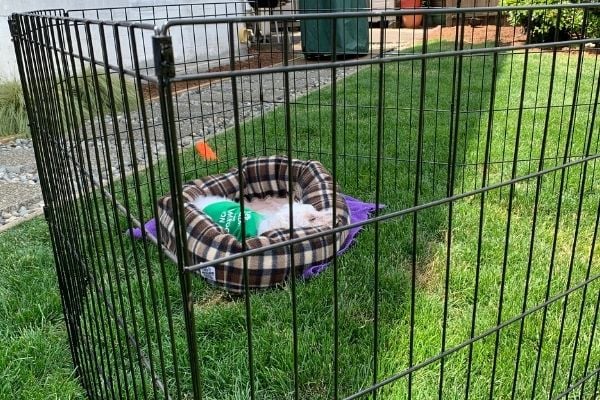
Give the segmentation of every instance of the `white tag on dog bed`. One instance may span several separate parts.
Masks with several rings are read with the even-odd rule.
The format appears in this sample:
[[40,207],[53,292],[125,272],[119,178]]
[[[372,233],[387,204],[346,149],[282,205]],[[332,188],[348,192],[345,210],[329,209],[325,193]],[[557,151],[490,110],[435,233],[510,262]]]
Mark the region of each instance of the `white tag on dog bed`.
[[206,279],[213,282],[216,280],[215,268],[211,266],[201,269],[200,272],[201,276]]

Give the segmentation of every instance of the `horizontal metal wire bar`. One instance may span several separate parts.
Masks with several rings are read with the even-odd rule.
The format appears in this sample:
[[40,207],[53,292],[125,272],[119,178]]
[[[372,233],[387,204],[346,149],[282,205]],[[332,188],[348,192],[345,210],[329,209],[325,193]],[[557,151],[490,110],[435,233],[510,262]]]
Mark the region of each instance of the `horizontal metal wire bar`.
[[[380,160],[391,162],[404,162],[415,163],[417,160],[413,158],[398,158],[390,156],[382,156]],[[372,160],[372,158],[367,155],[359,154],[342,154],[338,153],[338,158],[347,158],[363,160]],[[458,167],[472,167],[483,166],[485,162],[481,161],[482,162],[456,162],[454,165]],[[329,152],[305,150],[301,150],[293,149],[294,152],[302,154],[317,154],[323,156],[330,156]],[[425,160],[420,160],[423,164],[447,166],[449,162],[445,161]],[[486,164],[490,165],[507,164],[512,164],[514,160],[510,159],[508,160],[491,160]],[[540,161],[540,157],[533,157],[535,158],[519,159],[515,161],[518,163],[523,163],[536,161]],[[553,161],[561,160],[563,156],[555,156],[553,157],[544,157],[543,160],[548,161]],[[584,155],[573,155],[567,159],[570,160],[578,159]],[[266,150],[281,150],[269,145]],[[194,170],[185,172],[196,172]]]
[[[153,9],[151,10],[160,9],[171,9],[175,8],[179,9],[183,8],[194,7],[201,8],[212,7],[216,5],[223,5],[223,2],[211,2],[195,3],[187,2],[185,3],[164,4],[131,6],[113,7],[101,7],[89,9],[84,8],[76,9],[70,9],[66,10],[67,14],[74,12],[78,12],[82,13],[87,12],[111,11],[120,10],[132,10]],[[247,5],[247,1],[232,1],[226,4]],[[54,11],[52,8],[48,11]],[[65,11],[63,8],[59,10]],[[177,18],[175,16],[171,18]]]
[[[546,105],[543,103],[533,106],[519,108],[517,107],[495,108],[490,111],[494,113],[513,112],[517,112],[520,110],[529,110],[544,111],[548,109],[559,109],[563,108],[567,109],[573,107],[592,107],[595,103],[557,104]],[[359,105],[351,103],[345,103],[341,102],[334,105],[343,107],[346,111],[359,110],[376,110],[380,107],[382,110],[399,111],[406,111],[419,112],[419,109],[412,107],[397,107],[391,106],[379,107],[376,105]],[[491,109],[468,109],[454,110],[439,108],[429,108],[425,107],[421,110],[425,113],[436,113],[436,114],[453,112],[459,114],[465,115],[472,114],[487,114]],[[330,108],[333,104],[325,102],[320,103],[314,102],[290,101],[289,105]],[[232,108],[223,109],[223,110],[202,114],[205,116],[219,115],[232,110]],[[264,101],[261,103],[276,104],[286,104],[281,100],[279,101]],[[256,105],[240,105],[238,109],[252,109]],[[198,116],[182,117],[179,121],[197,119]],[[260,114],[261,111],[255,111],[254,114]],[[338,87],[343,85],[338,84]]]
[[[73,52],[63,48],[57,48],[56,46],[50,45],[34,40],[30,40],[30,42],[38,47],[51,50],[62,55],[70,56],[76,59],[82,60],[87,62],[110,70],[116,73],[122,71],[124,74],[135,78],[139,76],[143,80],[150,82],[157,83],[159,79],[155,76],[146,75],[132,69],[122,68],[116,65],[108,63],[108,64],[98,59],[94,59],[93,62],[91,57],[79,54],[80,53]],[[149,70],[154,70],[154,67],[148,67]]]
[[370,11],[339,11],[331,12],[327,11],[303,13],[302,14],[247,16],[215,17],[206,17],[182,20],[175,19],[168,22],[161,26],[156,28],[157,35],[166,35],[169,29],[174,26],[180,25],[229,23],[294,20],[298,21],[316,19],[330,19],[340,18],[347,19],[363,17],[367,17],[380,18],[390,16],[415,15],[457,14],[478,13],[499,13],[511,11],[525,11],[571,9],[591,9],[600,7],[600,3],[568,3],[564,4],[544,4],[538,5],[514,6],[461,7],[461,8],[452,7],[442,8],[412,8],[394,9]]
[[111,20],[101,20],[77,17],[53,15],[50,16],[38,14],[37,12],[22,12],[20,13],[13,13],[10,17],[27,16],[35,19],[50,20],[57,20],[69,22],[77,22],[82,24],[105,25],[115,26],[132,27],[145,30],[155,31],[155,25],[133,21],[125,21],[121,20],[117,21]]
[[387,378],[344,399],[345,400],[351,400],[359,398],[395,381],[409,374],[425,367],[439,360],[468,346],[473,343],[501,330],[502,329],[555,302],[586,286],[600,278],[600,274],[597,274],[569,289],[550,298],[546,301],[519,314],[507,320],[456,346],[444,351],[429,359],[413,366],[401,372]]
[[590,379],[599,374],[600,374],[600,367],[594,371],[590,373],[572,385],[563,392],[554,398],[554,400],[557,400],[567,396],[574,390]]
[[438,52],[406,54],[395,56],[387,56],[382,58],[377,55],[369,59],[364,59],[344,61],[337,61],[321,62],[317,64],[291,65],[257,69],[233,70],[201,73],[177,76],[168,80],[172,82],[180,82],[194,80],[221,78],[228,78],[255,75],[263,75],[282,72],[292,72],[322,69],[343,68],[358,66],[376,65],[396,62],[400,62],[458,56],[463,55],[474,55],[491,54],[536,48],[548,48],[561,46],[578,45],[582,45],[588,43],[600,43],[600,38],[594,38],[592,39],[575,39],[558,42],[539,43],[500,47],[473,48],[469,49],[442,51]]
[[423,210],[473,196],[517,183],[581,164],[598,159],[600,158],[600,154],[598,154],[567,163],[551,168],[484,187],[420,205],[378,216],[363,222],[350,224],[343,226],[330,229],[324,232],[319,232],[299,238],[294,238],[285,242],[273,244],[250,250],[226,257],[197,264],[183,268],[187,271],[193,272],[209,266],[215,265],[271,250],[296,244],[316,238],[375,223],[410,214],[413,214]]

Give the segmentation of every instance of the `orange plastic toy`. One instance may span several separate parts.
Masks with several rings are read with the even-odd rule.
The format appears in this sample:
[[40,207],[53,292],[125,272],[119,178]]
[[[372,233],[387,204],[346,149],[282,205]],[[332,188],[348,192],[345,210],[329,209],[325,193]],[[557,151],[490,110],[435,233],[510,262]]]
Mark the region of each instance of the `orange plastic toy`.
[[195,149],[199,156],[205,160],[209,161],[213,161],[218,160],[217,156],[216,154],[208,144],[203,141],[198,141],[195,145]]

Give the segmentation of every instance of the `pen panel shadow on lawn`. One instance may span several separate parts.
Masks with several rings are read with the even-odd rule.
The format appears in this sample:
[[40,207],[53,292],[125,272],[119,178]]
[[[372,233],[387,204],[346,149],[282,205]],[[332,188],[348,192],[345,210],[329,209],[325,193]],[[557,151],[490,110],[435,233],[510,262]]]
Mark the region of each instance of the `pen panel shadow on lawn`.
[[[374,366],[373,347],[375,325],[378,333],[377,381],[408,368],[412,334],[412,365],[420,363],[489,329],[598,273],[597,255],[592,252],[599,196],[593,161],[584,173],[582,165],[544,175],[536,208],[536,179],[516,183],[511,204],[508,186],[417,212],[415,239],[412,214],[366,227],[349,253],[338,260],[339,353],[338,364],[340,395],[349,395],[373,383]],[[552,70],[552,54],[530,53],[526,66],[524,54],[499,53],[496,76],[492,75],[493,56],[430,59],[425,62],[423,129],[419,131],[421,79],[421,61],[384,64],[380,197],[387,214],[414,206],[416,185],[419,205],[446,198],[450,185],[456,195],[537,171],[545,131],[544,169],[560,165],[566,147],[574,157],[597,152],[598,125],[591,131],[590,115],[599,73],[594,58],[583,59],[581,87],[575,98],[576,58],[559,56]],[[91,281],[86,313],[109,313],[122,316],[121,326],[112,319],[90,337],[81,337],[97,347],[103,368],[113,379],[112,391],[153,390],[136,346],[148,357],[151,368],[171,392],[179,385],[185,392],[191,389],[177,268],[161,260],[155,247],[120,236],[128,222],[91,195],[82,209],[101,211],[89,215],[92,234],[84,242]],[[580,290],[569,295],[559,347],[562,302],[549,305],[544,329],[541,324],[544,308],[503,329],[498,338],[492,334],[412,374],[412,395],[426,399],[437,395],[441,370],[444,375],[442,394],[451,399],[468,392],[477,399],[492,390],[501,398],[511,395],[547,397],[553,385],[556,394],[586,373],[588,348],[593,360],[600,356],[600,345],[593,343],[590,330],[599,284],[595,281],[589,284],[585,298]],[[289,114],[293,157],[318,160],[332,170],[332,151],[337,153],[337,181],[343,192],[367,201],[375,201],[379,67],[373,65],[337,83],[335,99],[330,86],[293,100]],[[247,398],[249,374],[244,300],[232,298],[194,279],[196,329],[204,395],[208,398]],[[299,391],[301,398],[330,398],[333,394],[333,267],[314,280],[296,283]],[[255,385],[260,398],[291,398],[293,393],[293,348],[291,286],[251,295]],[[281,107],[240,125],[243,156],[286,154],[285,109]],[[194,163],[191,149],[181,151],[182,161],[197,168],[184,174],[185,179],[223,171],[236,163],[234,130],[208,140],[220,156],[219,164]],[[128,181],[125,188],[132,204],[141,203],[147,216],[152,208],[145,174],[139,182]],[[408,392],[407,376],[379,391],[385,398],[399,398]],[[417,146],[422,139],[422,172],[417,183]],[[378,273],[377,321],[374,314],[375,269]],[[336,114],[336,142],[332,143],[332,109]],[[107,342],[122,360],[100,350]],[[537,207],[535,234],[529,257],[534,211]],[[541,362],[536,383],[532,381],[539,351]],[[487,174],[483,183],[486,146],[489,150]],[[140,199],[132,190],[134,183],[143,188]],[[577,105],[572,125],[569,121],[573,100]],[[555,74],[552,97],[547,77]],[[489,112],[492,93],[494,102],[491,127]],[[455,158],[455,170],[447,168],[450,159]],[[520,93],[525,69],[525,96]],[[135,335],[137,343],[128,342],[127,335]],[[380,258],[377,266],[373,261],[376,249]],[[375,229],[379,229],[379,242],[375,244]],[[430,44],[429,51],[437,51],[437,44]],[[586,194],[580,203],[581,186]],[[97,295],[99,287],[107,296]]]

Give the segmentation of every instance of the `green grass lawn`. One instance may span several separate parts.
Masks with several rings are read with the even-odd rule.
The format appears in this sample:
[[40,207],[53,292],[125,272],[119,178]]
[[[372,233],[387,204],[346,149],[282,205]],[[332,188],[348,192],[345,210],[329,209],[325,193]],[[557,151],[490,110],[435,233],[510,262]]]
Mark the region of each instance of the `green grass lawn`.
[[[511,203],[509,186],[462,198],[451,205],[444,204],[365,228],[354,247],[338,261],[339,352],[338,357],[339,394],[344,397],[372,384],[376,367],[379,381],[462,343],[581,282],[600,273],[594,238],[600,187],[593,162],[588,165],[584,180],[582,164],[544,175],[539,192],[535,237],[531,240],[536,194],[535,178],[514,184]],[[589,117],[599,73],[593,57],[583,60],[580,92],[574,97],[576,58],[560,55],[552,72],[552,55],[535,53],[525,62],[524,55],[499,55],[496,77],[492,73],[492,56],[463,58],[458,122],[453,126],[450,109],[458,100],[452,91],[453,58],[427,61],[422,136],[423,169],[420,177],[418,205],[445,198],[449,187],[447,161],[454,152],[458,164],[452,192],[458,194],[536,172],[544,135],[551,73],[555,74],[544,154],[544,169],[561,164],[565,146],[574,158],[598,151],[598,123],[589,135]],[[436,398],[443,367],[443,398],[486,398],[492,389],[496,398],[545,398],[556,395],[599,365],[600,342],[592,327],[600,285],[597,279],[581,290],[526,317],[459,350],[411,374],[413,399]],[[93,229],[83,242],[94,285],[103,289],[117,314],[124,316],[128,332],[139,337],[139,346],[169,390],[190,390],[181,297],[175,266],[160,263],[156,248],[122,237],[127,221],[110,213],[89,214]],[[377,152],[378,67],[367,68],[339,83],[334,105],[331,86],[296,100],[290,109],[293,156],[318,160],[332,168],[332,149],[336,149],[338,182],[343,192],[372,202],[376,188],[374,157]],[[244,300],[230,297],[194,278],[196,329],[204,397],[212,399],[247,399],[249,375]],[[387,63],[384,69],[381,182],[379,186],[386,213],[405,209],[415,203],[421,62]],[[321,399],[333,396],[333,268],[311,281],[296,283],[299,398]],[[293,380],[291,286],[251,295],[256,398],[279,399],[293,397]],[[113,377],[114,386],[105,388],[97,381],[91,385],[123,396],[124,392],[153,394],[151,384],[122,328],[112,321],[88,339],[98,353],[98,364]],[[280,108],[241,125],[242,150],[245,156],[285,153],[285,110]],[[235,133],[231,131],[210,141],[223,161],[208,165],[199,163],[190,150],[183,150],[181,164],[186,180],[235,165]],[[89,295],[81,324],[91,324],[105,308],[102,296]],[[410,384],[407,375],[379,391],[380,398],[404,398]],[[146,175],[139,183],[146,218],[150,208]],[[333,143],[331,132],[331,109],[336,108],[337,141]],[[583,398],[593,398],[594,378],[584,386]],[[569,114],[573,100],[578,104],[570,132]],[[127,186],[130,202],[137,201],[132,180]],[[377,361],[373,355],[374,327],[378,334]],[[491,92],[495,91],[494,114],[488,115]],[[482,165],[488,153],[489,168],[484,180]],[[64,342],[60,366],[68,363]],[[142,301],[158,317],[143,312]],[[114,357],[111,348],[124,354],[123,360]],[[174,381],[175,359],[181,379]],[[374,264],[374,251],[379,251],[379,265]],[[53,270],[47,257],[48,280]],[[135,271],[150,259],[150,267]],[[41,228],[34,221],[26,229]],[[377,283],[377,320],[374,310]],[[105,259],[99,252],[113,250]],[[158,190],[164,194],[169,188],[159,185]],[[521,96],[524,69],[526,86]],[[537,382],[533,383],[538,358]],[[375,249],[376,228],[380,238]],[[47,286],[36,293],[51,292]],[[417,236],[412,234],[416,217]]]
[[[583,201],[579,204],[581,166],[573,168],[565,176],[558,227],[555,231],[561,172],[549,174],[542,179],[528,290],[524,297],[535,195],[535,179],[515,184],[514,200],[509,210],[509,187],[488,192],[482,207],[480,194],[455,202],[451,230],[448,223],[448,205],[433,207],[417,214],[417,238],[413,237],[411,215],[380,225],[378,321],[378,381],[409,367],[409,354],[413,243],[416,250],[413,365],[437,355],[442,347],[449,349],[511,317],[545,301],[550,259],[554,256],[549,298],[599,272],[597,251],[588,267],[598,203],[598,182],[592,182],[592,163],[585,178]],[[596,280],[589,287],[585,302],[579,290],[568,297],[560,350],[556,357],[563,302],[555,302],[548,308],[542,348],[538,345],[543,309],[510,326],[449,356],[444,365],[443,397],[456,399],[465,395],[467,371],[471,370],[469,393],[472,398],[485,398],[492,388],[497,398],[523,397],[547,398],[554,379],[554,396],[567,387],[580,307],[584,308],[572,376],[582,377],[588,345],[596,364],[600,356],[598,341],[590,345],[591,324],[600,286]],[[317,158],[330,168],[332,147],[336,148],[340,184],[344,192],[368,200],[374,200],[378,91],[378,67],[367,69],[337,85],[337,143],[331,142],[332,89],[322,90],[299,100],[290,110],[293,154],[302,158]],[[494,112],[490,132],[490,164],[486,185],[502,182],[511,178],[512,160],[518,150],[515,177],[536,171],[541,148],[552,61],[551,54],[536,54],[529,57],[523,97],[521,93],[525,56],[500,55],[496,80]],[[348,395],[373,381],[374,279],[375,228],[371,226],[362,233],[355,248],[339,261],[339,378],[341,395]],[[388,213],[414,205],[421,63],[417,62],[385,65],[381,199]],[[297,291],[300,392],[303,399],[332,397],[332,326],[333,270],[313,281],[300,284]],[[246,388],[229,389],[247,380],[244,355],[243,302],[204,306],[199,294],[198,334],[203,363],[204,383],[211,398],[225,398]],[[488,123],[489,96],[492,90],[492,57],[464,57],[456,156],[467,166],[457,169],[455,194],[481,187]],[[252,297],[257,383],[261,397],[280,398],[290,393],[292,325],[289,287],[286,295],[276,291]],[[424,105],[423,164],[419,205],[445,197],[448,182],[446,162],[451,144],[449,138],[453,59],[427,61]],[[598,69],[593,58],[583,61],[581,89],[575,100],[578,107],[571,141],[567,144],[569,112],[573,100],[576,59],[558,56],[545,152],[545,169],[560,164],[566,145],[574,157],[583,154]],[[285,112],[281,109],[242,126],[246,154],[285,153]],[[435,362],[413,374],[413,398],[431,399],[437,395],[441,365]],[[405,377],[379,392],[387,398],[404,398],[409,386]],[[442,345],[447,247],[451,235],[446,338]],[[233,148],[234,135],[225,135],[216,142],[217,153]],[[541,359],[535,388],[532,379],[539,350]],[[597,151],[598,126],[592,133],[592,153]],[[513,382],[517,350],[521,351],[515,388]],[[581,205],[582,217],[575,236],[577,206]],[[480,246],[478,237],[480,217],[484,215]],[[493,363],[497,363],[494,379],[491,373]],[[524,110],[518,127],[519,107]],[[558,247],[552,250],[555,234]],[[588,384],[586,396],[594,389]]]
[[0,234],[0,399],[58,399],[83,398],[83,391],[74,375],[61,308],[48,229],[43,219],[38,218]]

